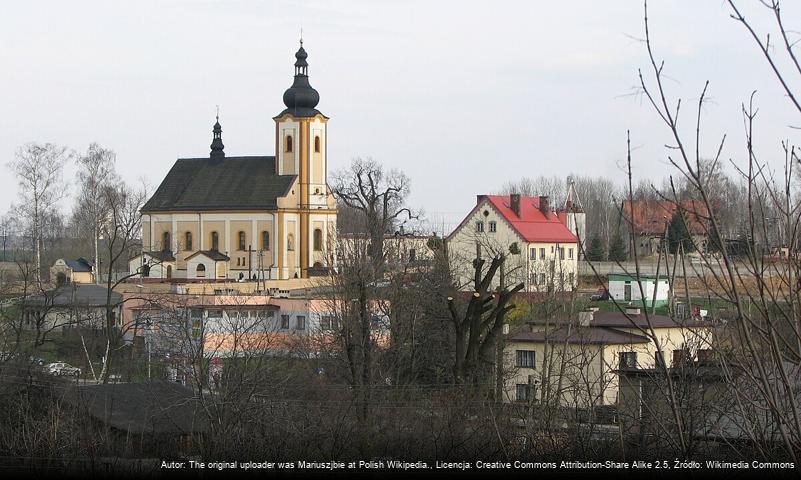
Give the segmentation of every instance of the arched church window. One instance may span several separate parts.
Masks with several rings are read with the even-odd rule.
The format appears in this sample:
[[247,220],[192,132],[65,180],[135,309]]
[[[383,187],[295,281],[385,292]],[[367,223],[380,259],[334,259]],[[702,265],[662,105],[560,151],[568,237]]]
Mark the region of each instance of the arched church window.
[[165,251],[171,251],[170,232],[163,232],[162,237],[162,250]]
[[242,251],[246,250],[246,236],[244,231],[239,231],[238,234],[238,250]]
[[268,231],[263,231],[262,234],[262,250],[270,250],[270,235]]
[[189,251],[191,251],[193,246],[192,243],[193,238],[192,237],[192,233],[187,231],[186,233],[185,231],[185,245],[184,250]]
[[322,230],[318,228],[314,230],[313,239],[313,247],[314,251],[322,251],[322,245],[323,237]]
[[293,139],[291,135],[287,135],[285,138],[285,152],[289,153],[293,152]]
[[196,268],[196,276],[199,277],[205,277],[205,265],[203,264],[198,264]]
[[290,233],[290,234],[287,235],[287,250],[290,251],[294,251],[294,235]]
[[315,136],[314,143],[314,152],[316,153],[320,153],[321,151],[321,145],[320,136]]
[[215,251],[219,251],[219,237],[218,232],[212,230],[211,235],[211,250]]

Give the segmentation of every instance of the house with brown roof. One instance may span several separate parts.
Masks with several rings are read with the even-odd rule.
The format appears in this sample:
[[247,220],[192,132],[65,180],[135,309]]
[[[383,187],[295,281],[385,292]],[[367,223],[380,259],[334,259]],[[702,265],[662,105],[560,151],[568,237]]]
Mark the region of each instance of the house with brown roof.
[[[451,234],[446,239],[447,250],[452,265],[456,268],[462,290],[473,289],[472,280],[474,275],[473,260],[477,258],[490,258],[501,254],[506,256],[503,273],[506,286],[524,282],[524,292],[572,291],[577,283],[576,275],[578,263],[578,239],[565,223],[567,215],[558,215],[551,207],[547,196],[534,197],[514,194],[510,195],[478,195],[476,205]],[[497,286],[500,279],[496,277],[493,286]]]
[[667,227],[673,217],[680,209],[684,216],[684,220],[696,251],[704,251],[707,241],[707,220],[709,216],[709,211],[703,202],[695,200],[685,200],[678,202],[667,200],[626,200],[623,204],[623,210],[627,223],[634,231],[634,244],[630,245],[629,252],[633,251],[631,247],[636,249],[638,256],[646,256],[658,254],[660,245],[664,240]]
[[628,308],[623,312],[581,312],[574,318],[548,319],[536,319],[529,321],[523,329],[507,336],[504,351],[504,364],[505,402],[545,402],[571,408],[587,410],[616,404],[618,397],[618,368],[655,368],[661,365],[672,365],[703,354],[710,347],[712,340],[711,324],[703,319],[677,319],[664,315],[652,315],[638,308]]

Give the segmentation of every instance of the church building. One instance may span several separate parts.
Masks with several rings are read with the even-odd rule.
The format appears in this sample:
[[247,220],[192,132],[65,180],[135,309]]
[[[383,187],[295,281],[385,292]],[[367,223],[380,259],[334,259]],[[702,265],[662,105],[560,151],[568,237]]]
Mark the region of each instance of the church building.
[[327,117],[316,109],[320,94],[309,84],[307,56],[302,40],[296,55],[294,82],[284,93],[283,100],[286,108],[274,118],[275,156],[225,156],[219,117],[213,127],[213,136],[209,157],[178,159],[153,195],[142,208],[142,253],[130,260],[130,271],[147,277],[195,280],[247,280],[307,278],[327,271],[329,250],[336,228],[336,202],[327,184]]

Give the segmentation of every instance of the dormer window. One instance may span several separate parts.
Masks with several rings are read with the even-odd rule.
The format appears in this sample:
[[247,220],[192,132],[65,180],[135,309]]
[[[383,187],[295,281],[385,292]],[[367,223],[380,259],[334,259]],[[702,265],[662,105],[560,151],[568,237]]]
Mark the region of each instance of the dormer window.
[[321,143],[320,138],[319,136],[315,136],[314,143],[314,152],[316,153],[320,153],[321,151]]
[[287,135],[285,138],[285,152],[288,153],[292,153],[293,151],[293,139],[291,135]]

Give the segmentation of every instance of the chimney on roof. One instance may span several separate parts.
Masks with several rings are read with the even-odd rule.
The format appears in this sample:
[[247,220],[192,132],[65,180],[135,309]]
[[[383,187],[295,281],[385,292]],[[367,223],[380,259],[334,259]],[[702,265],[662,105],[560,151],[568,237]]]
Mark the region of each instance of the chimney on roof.
[[517,216],[520,217],[520,194],[511,194],[510,197],[510,207]]
[[583,327],[589,327],[594,317],[594,311],[583,311],[578,313],[579,325]]
[[549,196],[541,196],[543,195],[539,196],[539,206],[540,210],[546,218],[549,218],[550,209],[549,200]]

